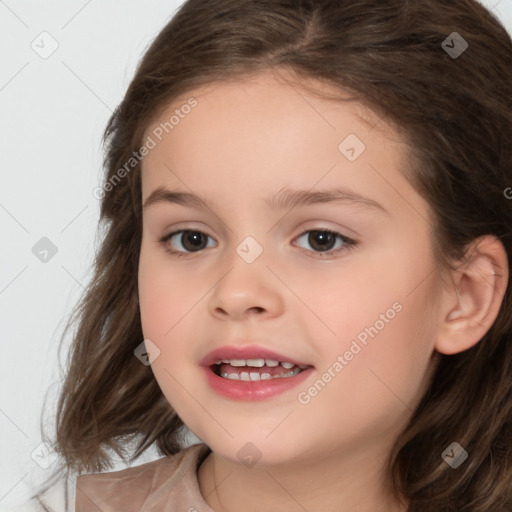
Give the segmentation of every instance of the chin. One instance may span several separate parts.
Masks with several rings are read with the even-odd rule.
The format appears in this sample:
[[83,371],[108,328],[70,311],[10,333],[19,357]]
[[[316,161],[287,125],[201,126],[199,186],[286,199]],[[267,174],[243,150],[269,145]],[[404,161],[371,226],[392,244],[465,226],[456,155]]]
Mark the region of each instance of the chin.
[[296,460],[299,456],[297,449],[300,446],[304,446],[304,444],[297,441],[293,441],[289,439],[287,444],[283,444],[283,440],[282,436],[276,434],[272,440],[273,433],[267,438],[260,432],[254,432],[254,436],[249,432],[244,435],[237,436],[234,431],[231,433],[236,437],[232,438],[227,434],[221,439],[215,436],[198,436],[216,455],[230,461],[231,463],[250,468],[254,467],[258,468],[289,464]]

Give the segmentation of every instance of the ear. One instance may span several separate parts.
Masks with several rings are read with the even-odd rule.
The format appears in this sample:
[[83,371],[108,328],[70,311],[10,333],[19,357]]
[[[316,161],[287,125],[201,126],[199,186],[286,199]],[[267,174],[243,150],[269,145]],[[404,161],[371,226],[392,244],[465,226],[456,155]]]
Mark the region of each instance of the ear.
[[494,323],[500,309],[507,286],[509,274],[507,254],[501,241],[492,235],[486,235],[475,240],[468,249],[461,265],[455,270],[451,271],[453,286],[449,286],[442,294],[441,323],[437,333],[435,347],[438,352],[445,354],[454,354],[470,348],[480,341]]

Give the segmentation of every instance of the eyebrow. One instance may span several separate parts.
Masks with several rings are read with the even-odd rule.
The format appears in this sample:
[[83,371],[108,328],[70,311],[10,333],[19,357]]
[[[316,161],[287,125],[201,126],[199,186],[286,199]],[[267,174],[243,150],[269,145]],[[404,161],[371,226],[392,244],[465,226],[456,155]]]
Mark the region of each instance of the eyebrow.
[[[389,215],[389,212],[379,203],[369,198],[363,196],[347,188],[339,187],[315,191],[291,189],[285,187],[277,192],[274,196],[265,200],[264,203],[265,207],[273,210],[290,209],[302,206],[307,206],[322,203],[339,203],[354,204],[364,209],[381,212]],[[213,211],[216,207],[215,203],[205,198],[195,194],[181,191],[167,189],[163,187],[157,187],[148,197],[144,202],[143,209],[147,209],[149,206],[160,203],[168,203],[175,204],[202,209],[205,207]]]

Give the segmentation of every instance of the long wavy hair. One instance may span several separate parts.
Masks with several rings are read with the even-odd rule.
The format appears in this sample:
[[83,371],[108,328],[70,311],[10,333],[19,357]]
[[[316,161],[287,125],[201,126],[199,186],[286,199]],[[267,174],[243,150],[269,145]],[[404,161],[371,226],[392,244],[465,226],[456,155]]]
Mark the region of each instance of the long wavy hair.
[[[124,97],[112,115],[103,135],[105,172],[99,225],[104,229],[95,260],[93,278],[69,318],[64,337],[70,325],[76,325],[55,418],[56,438],[47,440],[62,458],[58,470],[96,472],[111,468],[112,452],[131,462],[152,446],[160,455],[172,455],[184,447],[180,437],[184,424],[165,398],[149,366],[144,366],[133,354],[143,339],[138,298],[137,277],[142,230],[140,161],[126,165],[143,144],[143,135],[148,126],[173,100],[202,85],[246,77],[271,69],[290,71],[299,83],[311,77],[332,85],[372,109],[399,131],[411,149],[411,166],[406,178],[429,204],[433,217],[433,245],[439,269],[453,269],[453,262],[462,260],[470,243],[482,235],[493,234],[503,243],[510,264],[512,257],[512,161],[512,40],[496,16],[473,0],[186,0],[146,50]],[[426,392],[392,451],[389,467],[394,489],[410,500],[410,512],[503,512],[512,510],[512,294],[509,283],[496,321],[477,345],[456,355],[442,355]],[[455,472],[441,458],[438,448],[446,446],[457,439],[471,455]],[[450,55],[442,43],[455,31],[469,43],[465,52],[458,56]]]

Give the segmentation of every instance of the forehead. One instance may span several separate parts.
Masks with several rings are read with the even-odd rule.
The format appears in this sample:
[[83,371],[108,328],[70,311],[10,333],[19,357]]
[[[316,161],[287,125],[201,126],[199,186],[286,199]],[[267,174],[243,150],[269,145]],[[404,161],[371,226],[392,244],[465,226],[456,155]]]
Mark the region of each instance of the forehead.
[[[405,157],[408,147],[391,126],[370,109],[355,100],[341,101],[335,98],[351,98],[348,94],[332,86],[316,81],[309,81],[307,89],[281,75],[268,72],[247,79],[218,82],[189,91],[161,110],[145,131],[144,138],[151,137],[156,145],[142,161],[143,199],[155,188],[163,184],[207,196],[223,197],[227,202],[233,192],[249,197],[255,194],[268,197],[270,192],[292,185],[307,189],[343,185],[378,196],[391,207],[406,196],[415,194],[399,171],[407,164]],[[416,197],[417,208],[426,208],[420,197]]]
[[[304,78],[298,79],[286,70],[273,70],[265,70],[251,76],[233,77],[222,81],[209,83],[191,90],[175,98],[155,115],[147,126],[145,135],[149,134],[162,123],[169,122],[175,113],[179,115],[179,119],[174,115],[173,128],[184,119],[183,113],[175,111],[185,110],[185,117],[192,111],[197,115],[197,108],[188,109],[187,104],[193,100],[204,109],[221,108],[224,119],[243,110],[244,106],[254,114],[265,111],[267,116],[269,107],[275,111],[275,118],[285,115],[291,107],[296,115],[312,115],[323,121],[324,128],[337,129],[330,123],[328,112],[332,115],[341,110],[344,116],[353,117],[367,129],[376,127],[382,117],[342,89],[313,78]],[[400,137],[389,126],[385,126],[382,134],[400,141]],[[216,123],[211,129],[216,130]],[[226,109],[226,104],[231,106]]]

